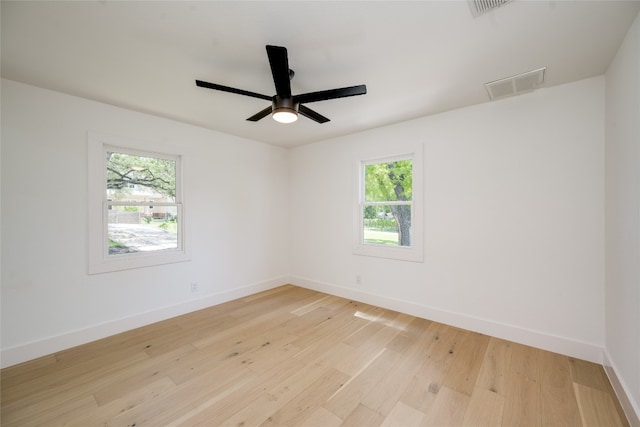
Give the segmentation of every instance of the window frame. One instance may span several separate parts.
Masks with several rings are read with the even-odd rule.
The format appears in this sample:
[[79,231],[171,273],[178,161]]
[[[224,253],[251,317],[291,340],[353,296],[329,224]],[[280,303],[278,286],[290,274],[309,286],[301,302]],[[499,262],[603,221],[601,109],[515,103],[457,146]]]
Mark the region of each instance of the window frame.
[[[185,231],[186,216],[185,212],[183,184],[184,156],[167,152],[142,142],[91,131],[88,134],[88,203],[89,224],[88,242],[89,246],[88,257],[88,274],[96,274],[189,261],[191,256],[187,249]],[[149,202],[123,201],[108,200],[107,192],[106,152],[115,152],[132,155],[172,160],[176,161],[176,187],[175,202],[152,202],[153,206],[176,206],[178,214],[177,231],[177,248],[153,251],[118,254],[109,254],[108,243],[108,214],[109,206],[121,205],[126,206],[148,206]]]
[[[422,183],[423,171],[423,161],[422,148],[421,144],[415,144],[408,150],[401,153],[380,152],[358,158],[355,163],[356,196],[354,206],[354,222],[353,253],[359,255],[400,260],[404,261],[423,262],[423,209],[422,205],[423,191]],[[403,204],[411,205],[411,246],[396,246],[371,243],[364,243],[364,210],[367,205],[377,205]],[[367,165],[392,162],[400,160],[412,160],[412,200],[405,202],[388,201],[384,202],[367,202],[365,195],[365,169]]]

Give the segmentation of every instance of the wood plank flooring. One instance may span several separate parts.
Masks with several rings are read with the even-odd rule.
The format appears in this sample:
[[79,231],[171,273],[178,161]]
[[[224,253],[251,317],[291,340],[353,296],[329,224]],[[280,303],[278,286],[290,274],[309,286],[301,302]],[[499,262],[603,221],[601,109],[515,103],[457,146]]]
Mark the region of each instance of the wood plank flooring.
[[1,370],[1,425],[7,426],[393,426],[629,426],[601,366],[384,309],[298,287],[287,285],[57,353]]

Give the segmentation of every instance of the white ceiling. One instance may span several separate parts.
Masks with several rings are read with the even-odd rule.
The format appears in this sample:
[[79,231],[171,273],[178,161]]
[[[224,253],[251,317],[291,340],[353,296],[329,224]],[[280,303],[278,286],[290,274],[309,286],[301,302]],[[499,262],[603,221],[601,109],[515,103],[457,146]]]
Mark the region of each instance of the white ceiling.
[[[5,78],[273,144],[290,147],[488,101],[483,83],[546,66],[546,87],[603,74],[640,9],[640,1],[515,1],[474,19],[466,1],[242,2],[187,1],[13,2],[1,1],[1,74]],[[332,120],[321,125],[303,117],[294,124],[282,125],[267,117],[256,123],[244,120],[269,105],[265,100],[195,87],[195,78],[268,95],[275,93],[265,48],[266,43],[288,48],[290,66],[296,73],[291,85],[294,94],[361,84],[367,84],[367,95],[308,104],[312,108]]]

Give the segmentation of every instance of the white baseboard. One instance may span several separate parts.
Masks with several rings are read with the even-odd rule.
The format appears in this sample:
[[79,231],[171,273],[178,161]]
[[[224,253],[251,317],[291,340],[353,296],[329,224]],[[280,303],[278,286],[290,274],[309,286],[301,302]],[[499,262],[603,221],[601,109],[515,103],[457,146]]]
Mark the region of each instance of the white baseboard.
[[604,359],[603,363],[605,371],[623,409],[631,427],[640,427],[640,407],[637,402],[635,402],[628,391],[626,384],[618,374],[618,370],[615,365],[608,351],[605,348],[604,355]]
[[150,324],[240,298],[285,284],[291,280],[287,275],[268,280],[204,296],[204,297],[169,306],[81,329],[2,350],[0,354],[0,367],[3,368],[34,359],[103,338]]
[[401,312],[441,323],[538,348],[600,364],[603,362],[603,348],[597,345],[573,340],[537,331],[526,329],[511,325],[439,309],[423,305],[366,292],[361,290],[316,281],[300,277],[292,276],[290,279],[292,284],[330,294]]

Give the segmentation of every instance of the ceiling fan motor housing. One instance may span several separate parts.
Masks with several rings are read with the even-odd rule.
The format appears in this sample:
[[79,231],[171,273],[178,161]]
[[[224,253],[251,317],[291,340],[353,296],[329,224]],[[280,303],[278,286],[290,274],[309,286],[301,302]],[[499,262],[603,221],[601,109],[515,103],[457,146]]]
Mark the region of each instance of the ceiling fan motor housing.
[[281,123],[291,123],[297,120],[299,107],[299,103],[295,102],[292,97],[283,98],[277,95],[273,97],[272,106],[272,117],[277,121]]
[[274,114],[279,111],[283,111],[292,112],[296,114],[298,113],[299,105],[298,103],[294,102],[293,97],[287,98],[282,98],[277,95],[273,97],[272,106],[272,110]]

